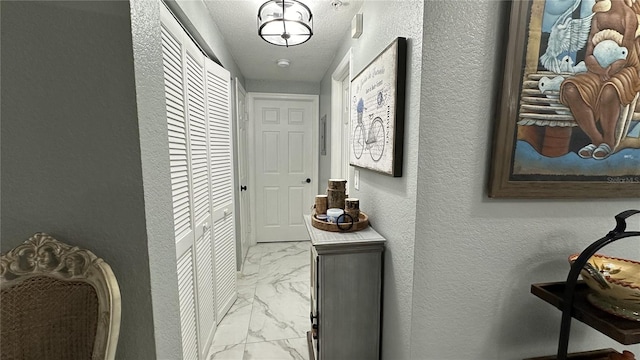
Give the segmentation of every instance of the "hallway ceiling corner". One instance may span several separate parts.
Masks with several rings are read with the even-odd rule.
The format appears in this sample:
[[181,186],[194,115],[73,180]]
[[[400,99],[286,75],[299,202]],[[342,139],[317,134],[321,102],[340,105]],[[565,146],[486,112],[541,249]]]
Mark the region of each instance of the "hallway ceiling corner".
[[[364,0],[355,0],[343,1],[339,9],[335,10],[331,0],[300,0],[311,9],[314,24],[313,35],[310,40],[303,44],[287,48],[269,44],[258,36],[257,23],[258,8],[267,0],[204,0],[211,18],[216,24],[225,40],[229,50],[240,70],[246,79],[259,80],[320,82],[334,58],[342,40],[350,28],[352,19],[360,9]],[[283,58],[289,59],[292,65],[287,68],[277,67],[277,61]]]

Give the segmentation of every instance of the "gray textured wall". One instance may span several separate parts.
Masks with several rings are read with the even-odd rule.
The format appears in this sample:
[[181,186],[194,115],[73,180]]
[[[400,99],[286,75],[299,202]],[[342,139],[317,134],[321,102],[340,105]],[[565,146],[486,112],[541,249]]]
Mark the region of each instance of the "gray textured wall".
[[[508,19],[505,1],[429,1],[424,4],[424,38],[418,176],[418,186],[411,342],[412,359],[518,359],[552,354],[556,351],[561,313],[550,305],[530,294],[530,283],[564,280],[568,273],[567,255],[578,252],[614,228],[613,216],[622,210],[640,207],[639,200],[543,200],[533,201],[488,199],[486,193],[492,133],[497,97],[501,81],[503,41]],[[575,351],[612,347],[620,351],[625,347],[574,320],[572,328],[570,350]],[[606,248],[601,252],[639,259],[638,239],[627,239]],[[640,229],[640,220],[636,216],[629,228]],[[639,346],[626,347],[637,353]]]
[[[330,119],[331,75],[349,48],[353,49],[352,69],[354,75],[358,73],[397,37],[408,37],[407,63],[403,177],[396,178],[360,168],[360,190],[349,195],[359,198],[362,210],[369,214],[373,227],[388,240],[385,253],[384,276],[382,354],[383,359],[409,359],[412,302],[414,242],[418,153],[418,133],[420,121],[420,74],[422,67],[422,20],[424,3],[420,1],[366,1],[361,10],[363,14],[363,35],[357,40],[352,40],[349,34],[345,34],[340,51],[336,55],[334,63],[328,70],[321,83],[321,116],[327,114]],[[328,178],[328,167],[321,165],[321,170],[325,171],[319,178]],[[329,162],[330,154],[324,157]]]
[[136,105],[129,2],[112,1],[74,2],[15,2],[1,1],[1,64],[2,82],[1,105],[1,251],[5,252],[25,240],[36,231],[47,232],[68,243],[91,249],[111,265],[120,285],[122,296],[122,320],[117,356],[122,359],[152,359],[156,357],[154,336],[140,146]]
[[140,149],[144,195],[152,301],[154,320],[153,325],[156,343],[156,358],[161,359],[180,359],[182,355],[176,258],[169,156],[169,148],[167,135],[166,108],[164,88],[164,76],[162,56],[160,11],[161,3],[156,1],[142,0],[131,0],[131,22],[140,144]]

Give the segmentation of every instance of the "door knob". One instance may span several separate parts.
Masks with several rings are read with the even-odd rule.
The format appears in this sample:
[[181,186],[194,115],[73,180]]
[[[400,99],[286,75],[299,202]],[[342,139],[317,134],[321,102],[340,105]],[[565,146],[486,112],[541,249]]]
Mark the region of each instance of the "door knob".
[[311,180],[312,179],[308,178],[304,181],[307,183],[311,183]]

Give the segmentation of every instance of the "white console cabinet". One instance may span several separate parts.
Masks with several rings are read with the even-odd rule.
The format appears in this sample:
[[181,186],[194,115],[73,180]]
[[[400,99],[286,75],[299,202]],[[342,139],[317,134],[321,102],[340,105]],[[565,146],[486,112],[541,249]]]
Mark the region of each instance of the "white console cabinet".
[[310,215],[304,215],[305,221],[311,240],[311,300],[310,311],[311,329],[308,334],[310,356],[317,360],[328,360],[379,359],[380,355],[381,296],[382,286],[383,256],[385,239],[370,227],[360,231],[344,233],[338,232],[329,232],[314,228],[311,224]]

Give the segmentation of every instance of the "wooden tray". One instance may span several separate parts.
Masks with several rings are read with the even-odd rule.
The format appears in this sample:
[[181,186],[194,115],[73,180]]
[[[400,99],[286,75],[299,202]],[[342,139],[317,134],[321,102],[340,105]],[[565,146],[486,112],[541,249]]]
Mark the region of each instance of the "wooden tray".
[[320,220],[315,217],[315,211],[313,211],[311,215],[311,222],[312,226],[321,230],[327,231],[338,232],[350,232],[357,231],[365,229],[369,226],[368,217],[364,212],[360,211],[359,218],[359,222],[354,222],[352,227],[347,230],[340,229],[335,223],[331,223],[326,221]]
[[[575,290],[575,297],[573,303],[572,317],[588,325],[624,345],[628,345],[640,343],[640,323],[635,321],[627,320],[610,314],[599,309],[592,305],[587,301],[586,297],[590,290],[583,281],[579,281]],[[531,293],[559,309],[562,309],[562,297],[564,293],[565,286],[565,282],[554,282],[550,283],[531,284]]]
[[[608,356],[613,354],[622,355],[613,349],[609,348],[610,349],[604,349],[584,352],[574,353],[568,354],[567,359],[572,360],[608,360],[611,358]],[[551,356],[538,357],[532,358],[528,358],[524,360],[557,360],[556,354]]]

